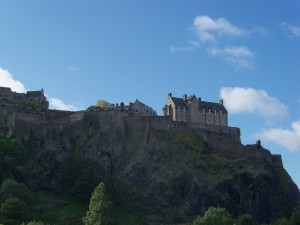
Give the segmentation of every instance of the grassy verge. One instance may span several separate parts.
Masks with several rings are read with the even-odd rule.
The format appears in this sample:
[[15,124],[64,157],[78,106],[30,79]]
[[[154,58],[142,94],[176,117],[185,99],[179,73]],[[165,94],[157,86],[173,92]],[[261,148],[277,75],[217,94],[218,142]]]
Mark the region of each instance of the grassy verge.
[[[33,215],[36,221],[42,221],[51,225],[57,225],[62,224],[61,222],[65,216],[66,217],[74,216],[78,218],[83,218],[85,215],[88,208],[88,204],[84,204],[78,201],[74,198],[70,196],[62,195],[55,194],[50,192],[39,192],[35,194],[32,203],[33,207],[36,208]],[[119,225],[139,225],[137,217],[131,214],[122,208],[114,207],[113,210],[113,215]]]

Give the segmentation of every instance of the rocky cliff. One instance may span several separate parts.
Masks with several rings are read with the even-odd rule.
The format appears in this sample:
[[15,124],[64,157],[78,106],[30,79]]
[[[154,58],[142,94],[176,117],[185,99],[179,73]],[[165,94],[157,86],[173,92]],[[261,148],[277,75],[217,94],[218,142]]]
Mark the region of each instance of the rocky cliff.
[[186,124],[174,124],[168,117],[127,117],[119,112],[87,112],[79,114],[49,111],[26,111],[2,108],[0,114],[0,131],[12,137],[19,139],[27,149],[27,155],[31,155],[32,161],[24,172],[23,177],[31,187],[40,188],[47,188],[59,190],[58,173],[60,165],[66,156],[71,154],[80,157],[87,157],[99,162],[103,166],[114,203],[126,208],[132,211],[140,216],[144,224],[167,224],[188,222],[204,212],[210,206],[216,206],[225,207],[234,216],[244,213],[251,213],[258,222],[270,222],[277,218],[289,215],[297,206],[299,198],[299,190],[290,177],[278,161],[278,157],[274,159],[268,150],[254,146],[246,147],[240,143],[238,128],[184,126]]

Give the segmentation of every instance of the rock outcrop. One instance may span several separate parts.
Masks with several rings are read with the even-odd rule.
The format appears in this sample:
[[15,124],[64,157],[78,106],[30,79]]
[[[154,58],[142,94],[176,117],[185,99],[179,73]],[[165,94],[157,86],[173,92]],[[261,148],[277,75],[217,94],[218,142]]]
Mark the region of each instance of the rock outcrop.
[[120,112],[109,111],[103,112],[66,113],[55,111],[16,110],[9,108],[1,108],[0,117],[0,132],[20,140],[23,144],[32,160],[24,173],[24,178],[31,187],[42,188],[59,189],[58,174],[59,167],[65,156],[72,154],[77,156],[90,158],[99,162],[104,168],[114,203],[126,208],[139,215],[144,224],[167,224],[189,222],[199,215],[205,212],[208,207],[215,206],[225,207],[234,216],[244,213],[251,213],[258,222],[269,222],[283,216],[289,216],[298,204],[299,196],[299,190],[282,166],[278,156],[273,157],[267,149],[241,145],[239,128],[217,127],[199,127],[182,123],[173,123],[169,117],[126,117]]

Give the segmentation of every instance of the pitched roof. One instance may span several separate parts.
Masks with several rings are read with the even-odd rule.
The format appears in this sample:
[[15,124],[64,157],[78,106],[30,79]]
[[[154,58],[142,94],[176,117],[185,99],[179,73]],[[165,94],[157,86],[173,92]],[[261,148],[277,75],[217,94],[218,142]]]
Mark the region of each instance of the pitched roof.
[[181,98],[171,97],[172,100],[176,106],[185,106],[185,100]]
[[176,106],[186,106],[186,104],[187,102],[188,101],[190,101],[195,98],[199,103],[199,110],[202,110],[203,108],[207,109],[218,110],[222,110],[222,111],[227,113],[227,111],[223,104],[218,103],[202,101],[199,101],[196,97],[195,95],[187,97],[189,98],[188,99],[186,102],[183,98],[171,97],[171,98],[175,105]]
[[199,104],[199,109],[203,109],[201,108],[216,110],[214,109],[219,110],[223,110],[221,111],[227,112],[226,108],[224,107],[225,106],[219,103],[209,102],[204,101],[200,101]]

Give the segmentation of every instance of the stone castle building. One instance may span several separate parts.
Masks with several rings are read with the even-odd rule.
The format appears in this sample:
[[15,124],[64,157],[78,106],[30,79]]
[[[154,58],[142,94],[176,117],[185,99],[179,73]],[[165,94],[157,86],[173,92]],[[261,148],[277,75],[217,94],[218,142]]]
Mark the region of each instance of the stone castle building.
[[48,110],[49,108],[49,103],[46,98],[44,94],[44,90],[42,89],[38,91],[28,91],[25,93],[20,93],[14,92],[8,87],[0,87],[0,101],[1,105],[5,105],[16,106],[31,108],[44,110]]
[[173,121],[180,121],[184,122],[204,124],[224,126],[228,126],[228,113],[226,109],[223,104],[223,100],[221,100],[217,103],[202,101],[201,98],[197,98],[195,95],[191,96],[184,95],[183,98],[173,97],[171,92],[169,93],[167,102],[162,111],[162,116],[171,116]]

